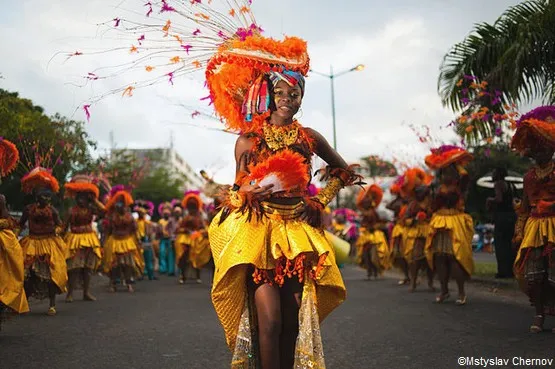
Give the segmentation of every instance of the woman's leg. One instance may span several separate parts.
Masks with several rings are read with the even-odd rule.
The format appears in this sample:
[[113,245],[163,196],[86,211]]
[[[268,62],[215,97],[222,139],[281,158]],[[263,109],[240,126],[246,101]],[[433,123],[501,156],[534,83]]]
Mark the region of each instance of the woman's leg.
[[165,274],[168,270],[167,262],[169,249],[169,239],[161,239],[160,243],[159,260],[159,273],[161,274]]
[[55,315],[56,313],[55,306],[56,308],[56,295],[58,291],[58,287],[57,286],[54,282],[50,281],[48,281],[48,288],[49,302],[49,306],[48,315]]
[[432,269],[429,266],[426,259],[423,259],[422,261],[421,259],[422,267],[426,271],[428,284],[429,289],[431,292],[435,292],[434,281],[434,273]]
[[132,265],[123,265],[122,268],[127,286],[129,292],[134,292],[134,290],[132,286],[132,280],[134,273],[134,266]]
[[73,302],[73,292],[75,288],[75,284],[76,284],[78,277],[78,273],[82,270],[78,269],[73,269],[68,271],[68,283],[67,290],[68,290],[65,301],[69,303]]
[[294,364],[296,342],[299,331],[299,312],[302,296],[302,284],[296,279],[287,279],[280,291],[282,323],[282,330],[280,338],[280,369],[292,369]]
[[260,360],[262,369],[280,369],[280,336],[282,329],[281,309],[280,298],[280,291],[278,286],[266,284],[263,284],[256,287],[254,296],[258,326],[258,333]]
[[449,267],[447,257],[447,255],[443,254],[439,254],[435,253],[434,256],[434,265],[439,277],[441,287],[441,291],[440,295],[436,297],[436,302],[442,302],[446,299],[449,294],[448,286],[449,276]]
[[90,285],[92,273],[92,270],[87,268],[83,268],[82,273],[83,283],[84,287],[83,298],[86,301],[96,301],[96,299],[90,292]]
[[418,275],[419,265],[419,261],[417,260],[413,260],[411,264],[409,265],[410,271],[410,281],[411,285],[409,289],[409,292],[414,292],[416,289]]
[[462,305],[466,304],[465,282],[468,277],[468,275],[460,263],[456,260],[454,256],[451,256],[449,262],[450,269],[451,275],[456,282],[458,289],[458,295],[457,304]]

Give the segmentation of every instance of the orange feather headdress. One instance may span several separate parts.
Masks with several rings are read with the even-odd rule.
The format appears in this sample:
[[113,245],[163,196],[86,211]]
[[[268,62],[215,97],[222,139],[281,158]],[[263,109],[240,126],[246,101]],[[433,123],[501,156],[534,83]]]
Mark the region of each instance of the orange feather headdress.
[[86,175],[77,175],[72,178],[70,182],[64,185],[65,191],[65,197],[73,198],[79,193],[90,193],[94,195],[97,200],[99,197],[99,187],[92,183],[92,178]]
[[362,203],[366,198],[370,198],[372,203],[370,208],[377,208],[380,204],[383,198],[383,191],[380,186],[374,184],[365,188],[358,193],[356,201],[356,206],[360,209],[362,209]]
[[444,145],[440,147],[431,150],[431,154],[425,157],[425,162],[428,167],[433,170],[438,170],[446,167],[452,164],[457,164],[463,166],[467,165],[471,160],[472,162],[474,156],[464,149],[456,146],[450,145]]
[[52,175],[50,170],[40,167],[36,167],[23,177],[21,180],[22,191],[28,194],[32,193],[35,189],[44,187],[49,189],[55,193],[59,192],[60,187],[58,182],[56,178]]
[[19,152],[17,148],[11,141],[4,139],[0,137],[0,178],[4,177],[10,174],[16,167],[19,160]]
[[517,123],[517,129],[514,134],[511,143],[512,148],[520,152],[525,152],[535,146],[544,145],[555,149],[555,106],[543,106],[537,108],[522,116]]
[[134,201],[130,193],[128,188],[123,185],[117,185],[112,187],[108,196],[106,204],[106,211],[112,211],[115,205],[120,199],[124,202],[125,206],[131,206]]
[[407,197],[414,195],[415,188],[423,185],[428,186],[432,183],[433,177],[420,168],[411,168],[407,169],[403,175],[404,179],[401,188],[402,193]]
[[181,205],[185,210],[190,200],[192,200],[196,201],[197,205],[197,209],[201,210],[203,206],[203,202],[200,196],[200,192],[191,190],[186,192],[182,200]]
[[300,154],[288,149],[286,149],[276,153],[265,160],[249,168],[250,175],[246,178],[250,182],[255,182],[260,186],[264,186],[270,184],[274,185],[272,192],[293,191],[303,191],[308,189],[310,179],[309,168],[305,158]]

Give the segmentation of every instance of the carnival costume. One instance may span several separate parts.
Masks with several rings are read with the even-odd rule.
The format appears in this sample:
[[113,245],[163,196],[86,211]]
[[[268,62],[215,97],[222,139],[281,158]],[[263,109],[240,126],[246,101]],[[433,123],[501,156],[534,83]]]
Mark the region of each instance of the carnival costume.
[[379,228],[380,220],[376,210],[383,198],[383,190],[377,185],[372,185],[359,192],[356,203],[362,217],[360,233],[356,243],[357,251],[357,263],[367,269],[368,277],[381,275],[386,270],[390,269],[391,265],[390,263],[391,259],[390,250],[384,232]]
[[[536,309],[541,322],[535,322],[530,329],[534,332],[542,331],[543,326],[543,314],[555,315],[555,175],[555,166],[552,160],[544,167],[535,166],[527,172],[524,178],[524,197],[517,209],[518,218],[515,230],[514,242],[520,246],[514,265],[514,272],[523,290],[530,298],[532,304]],[[512,148],[526,155],[535,150],[555,151],[555,107],[547,106],[537,108],[522,116],[517,124],[517,129],[511,143]],[[541,294],[541,305],[543,309],[537,303],[538,294]],[[535,295],[533,289],[539,289]]]
[[[473,159],[472,155],[462,148],[445,145],[433,150],[425,159],[426,165],[431,169],[441,173],[451,170],[456,178],[450,178],[447,183],[443,182],[435,189],[433,203],[433,214],[429,225],[430,229],[425,248],[426,257],[431,268],[436,271],[435,260],[438,256],[446,263],[456,262],[461,266],[465,279],[470,277],[474,267],[471,242],[474,232],[473,221],[470,215],[464,212],[464,182],[468,179],[468,174],[464,168]],[[442,291],[442,295],[437,298],[436,302],[441,302],[448,297],[447,291]],[[466,301],[461,295],[457,303],[463,306]],[[442,181],[441,174],[438,179]],[[441,288],[447,289],[446,285]]]
[[[124,186],[119,185],[113,187],[110,192],[106,206],[108,223],[106,231],[108,235],[104,247],[104,268],[106,273],[110,273],[112,290],[115,290],[115,281],[120,278],[125,279],[131,292],[130,286],[133,277],[137,277],[142,275],[144,268],[144,263],[142,255],[140,253],[138,241],[136,236],[137,224],[128,208],[133,204],[133,199],[128,191]],[[122,203],[123,208],[118,212],[115,208],[117,203]]]
[[[28,312],[29,308],[26,296],[24,292],[24,261],[22,249],[13,231],[17,226],[16,222],[8,214],[4,214],[5,210],[5,204],[2,204],[4,208],[0,207],[0,325],[6,314],[14,312],[19,314]],[[10,174],[15,168],[19,160],[19,153],[15,145],[11,142],[5,139],[0,139],[0,179]]]
[[[72,278],[71,273],[81,271],[89,274],[97,270],[100,265],[102,258],[102,248],[97,234],[93,229],[92,224],[96,213],[101,212],[105,210],[103,204],[98,200],[99,194],[99,190],[97,186],[92,183],[92,179],[84,175],[79,175],[72,178],[70,182],[65,184],[65,196],[74,199],[79,196],[88,196],[85,204],[75,206],[70,209],[69,220],[66,226],[69,227],[69,231],[65,236],[65,240],[68,252],[67,259],[67,268],[70,275],[70,279],[68,295],[68,302],[72,299],[71,293],[77,281]],[[88,286],[85,286],[85,297],[88,293]],[[91,277],[83,275],[84,279]]]
[[[429,194],[429,187],[433,178],[420,168],[411,168],[404,172],[402,190],[409,201],[406,207],[404,217],[405,228],[406,232],[405,243],[404,257],[409,265],[411,277],[411,291],[415,291],[419,269],[424,269],[428,275],[428,285],[433,291],[433,273],[431,268],[427,263],[425,251],[426,242],[430,233],[430,222],[432,214],[432,208],[431,197]],[[418,190],[423,193],[417,195]]]
[[140,252],[144,261],[144,276],[147,276],[149,280],[156,280],[154,273],[155,252],[154,251],[154,236],[155,234],[154,225],[150,220],[146,218],[148,214],[149,217],[153,215],[154,205],[152,202],[144,200],[137,200],[135,204],[134,210],[138,213],[136,237],[140,246]]
[[[304,77],[310,68],[306,42],[296,37],[287,37],[282,41],[263,37],[250,9],[250,1],[174,2],[163,0],[159,11],[186,21],[175,28],[176,19],[168,19],[165,24],[156,24],[156,20],[148,20],[148,24],[135,23],[126,33],[136,41],[138,32],[144,31],[150,37],[156,37],[156,29],[161,32],[155,48],[148,49],[148,39],[144,38],[145,46],[133,46],[132,58],[136,51],[145,51],[128,65],[145,68],[145,73],[161,73],[159,78],[147,78],[114,91],[129,97],[135,88],[147,86],[158,80],[174,81],[175,77],[205,68],[209,99],[218,115],[230,131],[239,133],[255,145],[238,162],[242,168],[219,213],[210,224],[209,237],[216,268],[212,291],[212,301],[225,331],[227,343],[234,353],[232,367],[254,367],[257,360],[256,327],[252,319],[253,307],[246,284],[253,282],[283,285],[285,277],[298,279],[304,286],[299,317],[299,329],[295,359],[299,367],[324,368],[324,363],[319,332],[319,322],[344,300],[346,291],[331,248],[322,230],[312,227],[299,218],[305,207],[323,210],[342,187],[352,184],[359,179],[351,168],[329,168],[324,174],[329,183],[315,198],[305,197],[310,179],[310,159],[315,150],[312,137],[298,121],[279,128],[267,122],[273,105],[273,88],[280,81],[304,90]],[[276,182],[274,198],[290,197],[298,202],[286,205],[268,201],[258,202],[238,191],[241,185],[252,182],[262,186],[270,182]],[[176,53],[157,65],[147,64],[157,60],[161,43],[165,53]],[[151,14],[153,6],[150,2],[147,16]],[[83,108],[88,114],[90,103]]]
[[388,206],[388,209],[392,210],[394,214],[395,223],[391,231],[390,241],[391,259],[392,265],[398,268],[403,274],[403,279],[398,282],[398,285],[406,285],[409,281],[407,261],[405,255],[405,245],[407,228],[405,224],[406,200],[406,194],[400,190],[403,183],[404,176],[399,176],[390,188],[390,193],[396,197]]
[[[24,252],[26,273],[25,289],[28,297],[32,296],[42,299],[48,297],[52,300],[48,315],[55,315],[55,294],[65,293],[68,279],[66,262],[67,254],[67,248],[65,242],[59,235],[61,231],[61,223],[57,210],[49,204],[45,198],[36,203],[26,206],[20,224],[22,230],[28,219],[29,235],[23,238],[20,242]],[[44,196],[49,196],[50,192],[59,193],[59,183],[49,170],[41,167],[36,167],[21,179],[22,191],[27,194],[34,193],[38,199]]]
[[160,243],[159,258],[159,274],[168,274],[168,276],[175,276],[175,252],[172,237],[174,225],[172,225],[173,219],[171,216],[172,210],[171,203],[167,202],[165,203],[161,203],[158,208],[158,212],[161,218],[158,222],[159,226],[159,231],[158,238]]

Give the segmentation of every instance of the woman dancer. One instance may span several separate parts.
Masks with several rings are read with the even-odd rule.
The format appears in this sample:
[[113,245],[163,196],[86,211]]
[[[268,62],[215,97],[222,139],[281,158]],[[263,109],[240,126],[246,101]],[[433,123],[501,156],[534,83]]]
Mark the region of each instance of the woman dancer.
[[424,250],[428,236],[430,231],[429,224],[432,213],[432,207],[429,186],[433,178],[420,168],[411,168],[406,171],[404,175],[403,191],[409,200],[406,210],[405,220],[406,230],[405,257],[409,264],[410,276],[411,285],[409,291],[413,293],[416,289],[419,270],[423,270],[426,272],[428,285],[430,291],[435,291],[433,284],[433,272],[431,268],[428,264]]
[[367,270],[367,279],[376,278],[386,270],[390,268],[390,252],[384,232],[379,228],[380,220],[379,216],[376,211],[383,197],[383,190],[378,186],[374,184],[365,189],[358,194],[356,204],[362,216],[360,235],[356,243],[357,249],[357,262]]
[[[0,330],[2,322],[8,314],[15,313],[21,314],[29,311],[29,308],[26,296],[24,292],[24,261],[22,249],[13,231],[17,226],[15,220],[9,215],[6,203],[6,199],[4,195],[0,193]],[[0,139],[0,179],[10,174],[16,168],[19,158],[19,153],[15,145],[11,142],[5,139]]]
[[102,259],[101,245],[97,235],[92,226],[94,216],[103,214],[105,210],[104,205],[98,200],[99,190],[89,177],[84,175],[79,175],[72,178],[71,182],[64,185],[66,197],[74,198],[77,204],[70,209],[69,216],[65,223],[66,231],[68,227],[70,232],[66,234],[65,239],[69,254],[67,261],[67,266],[69,279],[68,284],[68,290],[66,298],[66,302],[73,302],[73,292],[80,278],[82,278],[83,284],[83,299],[86,301],[95,301],[96,299],[90,292],[90,283],[92,273],[96,271],[99,266]]
[[161,218],[158,222],[159,228],[158,238],[160,242],[159,261],[159,274],[167,274],[169,276],[175,276],[175,252],[172,237],[174,227],[172,216],[172,207],[170,202],[159,204],[158,211]]
[[119,185],[112,187],[106,207],[108,220],[106,229],[107,239],[105,245],[104,264],[105,270],[110,276],[110,288],[112,292],[116,292],[116,280],[125,280],[129,292],[134,292],[132,285],[133,281],[133,277],[141,276],[143,272],[142,258],[139,252],[138,245],[138,241],[136,237],[137,228],[137,224],[130,211],[130,207],[133,203],[133,199],[124,186]]
[[207,236],[205,221],[202,212],[202,202],[198,191],[188,191],[183,198],[182,205],[186,212],[179,225],[175,242],[176,246],[177,263],[180,270],[180,276],[179,283],[182,284],[186,282],[189,265],[194,269],[197,283],[202,283],[200,276],[201,268],[209,262],[211,256],[210,247]]
[[153,242],[155,235],[155,231],[154,224],[146,216],[152,216],[154,209],[154,205],[152,202],[145,200],[137,200],[135,204],[135,210],[138,214],[137,225],[137,234],[136,234],[141,250],[140,249],[144,262],[144,276],[147,276],[149,280],[157,280],[154,274],[154,262],[155,258]]
[[536,165],[527,172],[524,178],[524,194],[521,204],[517,210],[518,220],[515,229],[514,242],[519,248],[514,267],[515,274],[523,290],[529,297],[536,312],[529,331],[535,333],[543,331],[545,315],[555,315],[555,191],[555,164],[553,160],[555,149],[555,106],[545,106],[534,109],[520,118],[517,129],[512,140],[512,147],[524,155],[534,159]]
[[464,197],[468,182],[468,174],[463,167],[474,158],[465,150],[455,146],[442,146],[437,149],[433,149],[431,154],[426,157],[425,162],[430,169],[437,171],[439,186],[435,191],[433,201],[433,213],[430,223],[430,233],[427,238],[425,250],[428,263],[438,275],[441,286],[441,294],[435,298],[437,303],[442,303],[449,297],[448,282],[451,277],[456,281],[458,289],[458,297],[455,305],[465,305],[467,300],[464,286],[465,282],[471,275],[474,268],[471,243],[474,232],[472,217],[464,212]]
[[33,296],[40,299],[49,298],[49,308],[47,314],[51,316],[56,315],[56,295],[66,292],[67,278],[68,280],[66,261],[66,244],[59,235],[62,225],[58,212],[51,204],[52,194],[59,191],[59,183],[46,168],[36,167],[21,179],[23,193],[29,194],[34,193],[36,202],[26,207],[20,220],[20,229],[24,229],[27,222],[29,226],[29,235],[23,238],[20,242],[24,252],[26,273],[25,289],[28,297]]
[[392,264],[400,270],[403,275],[403,279],[399,280],[398,285],[400,286],[408,284],[410,280],[409,275],[409,270],[407,261],[405,257],[405,244],[406,232],[405,221],[406,201],[405,197],[401,191],[403,176],[399,176],[395,183],[390,188],[390,193],[396,197],[387,205],[387,209],[391,210],[394,214],[395,224],[391,232],[391,242]]

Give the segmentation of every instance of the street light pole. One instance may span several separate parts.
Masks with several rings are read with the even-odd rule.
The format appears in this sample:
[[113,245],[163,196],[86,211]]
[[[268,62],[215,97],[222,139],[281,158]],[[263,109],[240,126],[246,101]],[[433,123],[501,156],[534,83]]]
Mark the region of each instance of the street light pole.
[[[332,124],[333,130],[333,147],[337,152],[337,143],[336,122],[335,99],[334,82],[335,78],[342,75],[355,71],[361,71],[365,68],[363,64],[359,64],[354,67],[348,70],[346,70],[336,74],[334,74],[333,67],[334,66],[330,65],[330,74],[321,73],[310,69],[310,72],[326,77],[330,79],[331,95]],[[336,207],[339,208],[340,204],[339,195],[336,198]]]

